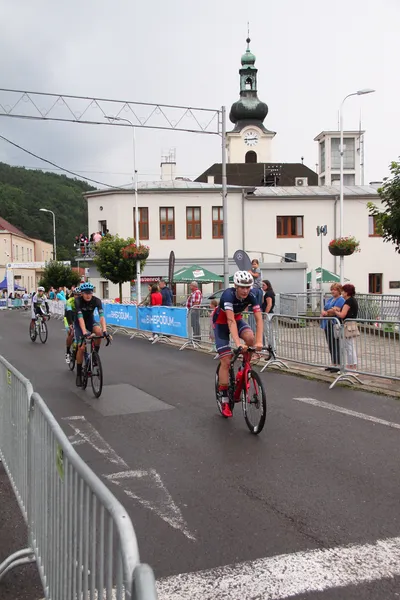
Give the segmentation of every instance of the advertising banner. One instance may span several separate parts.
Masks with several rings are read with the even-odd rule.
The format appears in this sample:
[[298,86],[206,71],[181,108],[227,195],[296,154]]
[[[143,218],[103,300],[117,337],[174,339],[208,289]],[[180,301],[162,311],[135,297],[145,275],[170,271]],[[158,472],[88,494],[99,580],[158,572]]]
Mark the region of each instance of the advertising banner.
[[128,328],[137,328],[137,323],[136,306],[131,305],[109,304],[103,304],[106,322],[106,323],[112,325]]
[[157,334],[173,335],[174,336],[186,338],[187,336],[187,308],[181,308],[161,306],[155,306],[151,307],[138,307],[139,325],[139,330],[148,331]]
[[251,269],[251,261],[248,255],[245,251],[241,250],[237,250],[234,254],[233,258],[239,270],[243,270],[248,271]]
[[7,307],[7,299],[0,299],[0,310],[2,309],[6,309]]

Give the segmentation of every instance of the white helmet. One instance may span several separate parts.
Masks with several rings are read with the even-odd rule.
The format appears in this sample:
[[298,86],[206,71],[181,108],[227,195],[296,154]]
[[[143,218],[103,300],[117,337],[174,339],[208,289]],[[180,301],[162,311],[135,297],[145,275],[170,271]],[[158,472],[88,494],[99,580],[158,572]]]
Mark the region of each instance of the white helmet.
[[37,289],[38,292],[44,292],[45,290],[45,288],[41,286],[40,285]]
[[237,271],[234,275],[234,283],[236,286],[243,287],[252,287],[254,283],[254,280],[252,275],[246,271]]

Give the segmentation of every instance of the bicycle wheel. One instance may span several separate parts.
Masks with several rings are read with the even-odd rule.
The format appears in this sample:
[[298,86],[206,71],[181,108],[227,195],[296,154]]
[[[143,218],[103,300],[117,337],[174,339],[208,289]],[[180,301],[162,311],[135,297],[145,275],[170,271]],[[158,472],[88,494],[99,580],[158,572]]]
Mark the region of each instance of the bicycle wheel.
[[267,408],[266,401],[266,396],[264,388],[260,378],[257,372],[253,370],[249,371],[248,390],[244,389],[242,391],[242,406],[244,418],[249,429],[253,434],[259,434],[262,430],[265,424]]
[[[222,404],[221,395],[219,391],[219,376],[220,364],[219,364],[216,370],[215,379],[215,390],[217,406],[220,413],[224,418],[228,418],[222,414]],[[233,388],[231,384],[232,383],[231,381],[229,387],[228,391],[229,403],[232,413],[233,413],[234,406],[235,404],[233,400]]]
[[40,340],[43,344],[46,343],[48,336],[48,332],[47,323],[44,321],[42,321],[39,326],[39,334]]
[[88,362],[86,358],[82,368],[82,389],[85,390],[87,386],[88,380]]
[[91,384],[94,396],[97,398],[99,398],[102,392],[103,382],[103,378],[102,367],[100,358],[99,354],[94,350],[91,355]]
[[32,323],[30,323],[29,328],[29,332],[30,338],[32,342],[35,342],[37,337],[36,325],[35,322],[32,326]]

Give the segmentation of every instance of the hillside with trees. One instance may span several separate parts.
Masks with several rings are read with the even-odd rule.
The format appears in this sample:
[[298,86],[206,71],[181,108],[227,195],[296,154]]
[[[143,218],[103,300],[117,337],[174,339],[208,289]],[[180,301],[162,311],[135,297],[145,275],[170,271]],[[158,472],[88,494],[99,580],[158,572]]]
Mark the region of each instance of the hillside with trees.
[[39,211],[40,207],[54,211],[56,218],[57,248],[57,259],[62,260],[72,260],[75,254],[73,248],[76,234],[87,233],[87,203],[81,194],[95,189],[83,181],[52,173],[10,166],[4,163],[0,163],[0,216],[23,231],[27,235],[51,243],[53,242],[53,221],[51,215]]

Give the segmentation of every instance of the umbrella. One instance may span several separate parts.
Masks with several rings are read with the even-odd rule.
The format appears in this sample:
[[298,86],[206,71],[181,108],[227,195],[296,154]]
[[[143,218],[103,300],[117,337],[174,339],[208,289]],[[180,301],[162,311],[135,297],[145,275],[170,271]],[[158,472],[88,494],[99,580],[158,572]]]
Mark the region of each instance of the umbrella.
[[[321,269],[322,271],[322,283],[340,283],[340,276],[326,269],[319,267],[315,269],[316,277],[316,281],[321,284]],[[311,273],[310,271],[307,275],[307,283],[311,283]]]
[[184,267],[174,273],[174,283],[189,283],[192,281],[196,281],[204,283],[212,283],[216,282],[220,283],[223,279],[222,276],[216,274],[198,265],[193,265],[189,267]]

